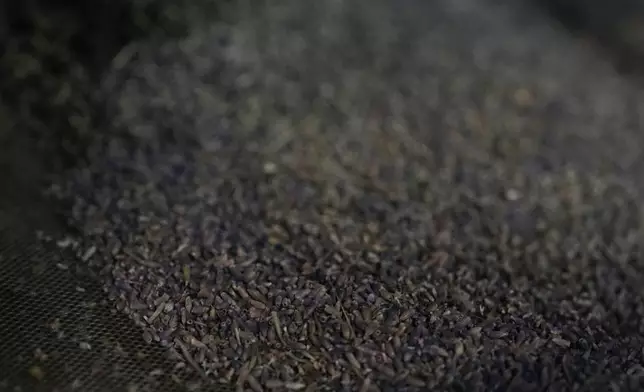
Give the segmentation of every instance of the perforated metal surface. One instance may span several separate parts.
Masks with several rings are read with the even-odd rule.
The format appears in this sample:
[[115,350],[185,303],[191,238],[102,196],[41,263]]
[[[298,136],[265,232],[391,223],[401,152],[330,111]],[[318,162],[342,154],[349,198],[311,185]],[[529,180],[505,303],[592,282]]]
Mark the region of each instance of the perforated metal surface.
[[198,382],[191,381],[190,377],[175,368],[163,347],[145,343],[138,328],[123,314],[115,309],[88,272],[84,271],[74,254],[61,252],[55,244],[44,242],[35,231],[36,224],[50,233],[62,230],[47,206],[37,204],[38,199],[24,194],[23,200],[29,201],[28,205],[18,205],[18,198],[9,196],[19,194],[19,184],[9,181],[11,192],[7,191],[0,208],[0,308],[2,315],[0,322],[0,391],[119,391],[178,391],[193,388],[206,389]]

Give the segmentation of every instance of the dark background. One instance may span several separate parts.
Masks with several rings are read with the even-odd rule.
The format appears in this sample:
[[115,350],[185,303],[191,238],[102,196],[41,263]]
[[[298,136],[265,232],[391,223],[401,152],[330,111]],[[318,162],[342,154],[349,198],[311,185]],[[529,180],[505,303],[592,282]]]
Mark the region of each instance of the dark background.
[[[209,11],[193,13],[171,0],[125,0],[111,1],[29,0],[24,2],[2,1],[0,16],[0,43],[4,55],[0,63],[0,139],[3,144],[2,164],[14,167],[19,159],[29,156],[28,162],[17,163],[21,173],[37,162],[40,167],[30,176],[21,174],[20,178],[29,178],[28,183],[34,183],[36,172],[42,172],[44,167],[53,172],[83,159],[85,138],[91,122],[100,121],[101,111],[92,106],[91,93],[93,84],[115,54],[127,43],[145,37],[180,35],[193,23],[198,23],[194,16],[223,17],[226,1],[211,1],[191,2],[194,9]],[[573,34],[582,36],[612,59],[618,70],[637,78],[644,69],[644,4],[636,0],[521,0],[549,15]],[[71,116],[84,118],[84,125],[68,126]]]
[[[3,1],[0,16],[0,42],[4,55],[0,64],[0,119],[3,125],[0,135],[5,153],[3,160],[12,162],[24,155],[25,148],[34,150],[29,160],[33,165],[33,157],[38,155],[41,164],[54,171],[83,159],[85,131],[90,125],[68,127],[70,115],[84,117],[87,122],[100,121],[100,110],[91,107],[92,84],[117,52],[129,42],[146,37],[181,35],[192,23],[199,23],[186,7],[180,7],[172,0],[125,0],[111,1],[29,0],[22,2]],[[644,4],[635,0],[523,0],[529,5],[548,13],[572,33],[583,37],[610,56],[620,71],[637,77],[644,69]],[[226,1],[203,1],[193,3],[194,9],[208,9],[197,14],[223,18]],[[64,99],[59,98],[62,88],[69,92]]]

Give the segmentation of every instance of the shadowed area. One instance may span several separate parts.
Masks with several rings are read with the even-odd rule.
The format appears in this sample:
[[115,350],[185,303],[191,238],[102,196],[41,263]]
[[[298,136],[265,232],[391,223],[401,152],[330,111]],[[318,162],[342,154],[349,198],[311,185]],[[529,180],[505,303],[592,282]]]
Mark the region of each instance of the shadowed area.
[[635,0],[618,0],[614,1],[594,0],[532,0],[539,6],[546,10],[552,16],[573,32],[584,36],[596,42],[609,56],[620,71],[640,77],[642,72],[644,61],[644,6],[642,2]]

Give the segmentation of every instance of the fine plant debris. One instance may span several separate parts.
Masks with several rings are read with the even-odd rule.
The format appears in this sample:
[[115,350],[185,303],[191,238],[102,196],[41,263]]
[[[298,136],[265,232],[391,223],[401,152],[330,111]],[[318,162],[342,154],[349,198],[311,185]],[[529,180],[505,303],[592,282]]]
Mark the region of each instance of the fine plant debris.
[[167,348],[178,367],[195,376],[189,383],[215,382],[248,391],[416,391],[427,390],[490,391],[637,390],[644,374],[642,216],[642,90],[616,72],[608,61],[521,2],[388,0],[324,1],[289,0],[232,6],[225,22],[199,27],[183,38],[134,42],[117,57],[95,93],[110,119],[89,147],[88,162],[62,173],[46,192],[69,207],[69,223],[79,231],[59,240],[60,247],[73,250],[101,283],[113,306],[139,326],[141,340]]

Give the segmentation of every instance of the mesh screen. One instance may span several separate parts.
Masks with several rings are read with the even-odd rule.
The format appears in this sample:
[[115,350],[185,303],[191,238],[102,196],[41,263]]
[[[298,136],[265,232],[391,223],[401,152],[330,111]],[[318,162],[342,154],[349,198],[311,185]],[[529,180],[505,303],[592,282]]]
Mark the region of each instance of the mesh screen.
[[15,205],[0,211],[0,305],[3,315],[0,319],[0,390],[31,391],[77,390],[82,391],[168,391],[197,389],[204,390],[206,385],[198,379],[186,375],[168,356],[164,347],[145,343],[138,328],[125,315],[117,311],[93,279],[76,261],[75,255],[62,252],[54,245],[42,241],[33,229],[34,217],[39,227],[49,227],[53,230],[60,230],[46,212],[36,210],[38,205],[31,205],[28,210],[17,209]]

